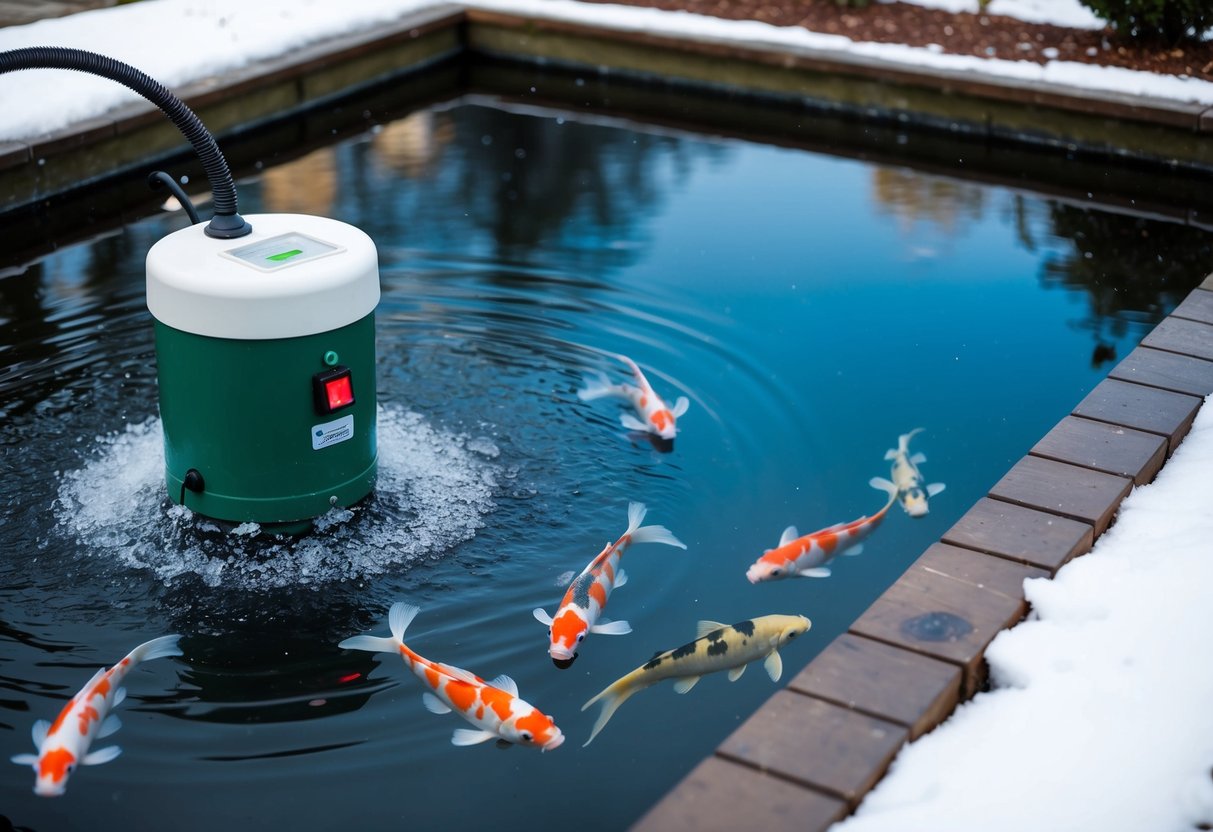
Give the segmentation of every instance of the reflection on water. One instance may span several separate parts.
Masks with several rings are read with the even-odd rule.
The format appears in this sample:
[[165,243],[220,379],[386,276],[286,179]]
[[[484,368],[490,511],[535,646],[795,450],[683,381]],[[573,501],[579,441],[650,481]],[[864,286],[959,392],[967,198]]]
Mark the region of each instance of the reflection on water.
[[[762,674],[706,679],[685,697],[658,690],[628,706],[589,750],[581,748],[593,718],[579,709],[592,694],[657,651],[692,639],[698,619],[732,621],[773,612],[808,614],[814,625],[784,671],[791,678],[1103,376],[1091,364],[1093,336],[1106,354],[1126,355],[1151,322],[1201,279],[1211,251],[1206,235],[1159,221],[1102,213],[988,186],[773,147],[579,120],[575,114],[506,109],[478,98],[412,115],[275,169],[241,188],[242,210],[321,212],[364,228],[379,246],[383,298],[377,313],[381,478],[375,497],[299,541],[223,532],[168,504],[163,493],[151,329],[143,300],[143,258],[153,242],[185,222],[177,214],[154,217],[0,279],[0,409],[6,476],[0,479],[1,730],[9,747],[25,749],[33,720],[51,717],[96,669],[153,635],[181,631],[184,657],[151,663],[131,676],[118,761],[79,773],[62,802],[35,799],[26,769],[0,776],[0,805],[13,822],[48,830],[88,823],[103,828],[242,828],[265,820],[300,829],[397,827],[552,826],[575,819],[580,830],[625,828],[776,689]],[[397,657],[339,651],[342,638],[384,630],[383,611],[398,598],[425,608],[408,640],[421,654],[491,677],[503,672],[573,740],[552,754],[450,747],[454,719],[425,711],[418,686]],[[924,519],[890,516],[858,557],[841,559],[828,579],[750,586],[745,568],[790,525],[815,529],[876,511],[884,500],[866,482],[886,472],[889,439],[920,425],[933,476],[949,482]],[[629,582],[611,597],[611,616],[631,622],[632,635],[599,639],[569,672],[553,669],[534,607],[553,608],[570,577],[617,535],[629,500],[640,500],[689,546],[686,553],[645,546],[625,556]],[[621,429],[617,410],[577,399],[586,372],[619,370],[607,352],[632,356],[664,395],[692,400],[670,453]],[[611,782],[612,798],[586,813],[587,784]]]

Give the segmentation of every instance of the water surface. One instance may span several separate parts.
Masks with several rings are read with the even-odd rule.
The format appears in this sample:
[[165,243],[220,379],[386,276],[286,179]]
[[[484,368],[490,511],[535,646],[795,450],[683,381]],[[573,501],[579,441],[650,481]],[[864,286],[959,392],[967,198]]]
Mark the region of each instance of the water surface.
[[[9,754],[29,751],[32,721],[53,716],[90,675],[151,636],[182,632],[185,657],[154,662],[130,676],[117,742],[125,751],[114,763],[76,772],[63,799],[35,798],[32,772],[11,765],[0,779],[0,814],[30,829],[293,828],[534,828],[623,829],[777,689],[757,667],[735,683],[713,675],[682,697],[665,684],[630,699],[590,748],[581,748],[594,718],[580,704],[654,653],[692,640],[699,618],[728,622],[773,612],[809,615],[814,629],[784,652],[785,683],[853,619],[1057,421],[1199,280],[1210,257],[1209,237],[1191,229],[952,178],[734,140],[698,136],[469,98],[427,110],[266,171],[241,187],[242,210],[327,214],[365,229],[379,245],[383,296],[378,312],[381,480],[374,498],[299,541],[222,532],[165,502],[151,327],[143,302],[143,259],[150,244],[184,223],[177,214],[151,217],[0,279],[0,414],[4,415],[0,585],[0,735]],[[449,745],[460,719],[426,712],[419,686],[396,657],[338,651],[337,642],[360,631],[386,635],[386,609],[397,598],[423,607],[408,636],[417,652],[485,676],[512,675],[525,698],[554,716],[569,740],[556,752]],[[884,499],[866,480],[889,474],[883,452],[915,426],[926,479],[948,483],[923,520],[894,511],[860,556],[836,563],[831,578],[750,586],[745,568],[792,523],[804,532],[876,511]],[[553,668],[531,608],[555,609],[568,578],[625,529],[628,501],[640,500],[689,547],[637,546],[623,558],[631,582],[612,596],[606,615],[632,622],[630,636],[591,636],[571,670]],[[621,428],[618,404],[576,398],[586,371],[624,379],[615,351],[640,361],[660,394],[692,400],[671,453]]]

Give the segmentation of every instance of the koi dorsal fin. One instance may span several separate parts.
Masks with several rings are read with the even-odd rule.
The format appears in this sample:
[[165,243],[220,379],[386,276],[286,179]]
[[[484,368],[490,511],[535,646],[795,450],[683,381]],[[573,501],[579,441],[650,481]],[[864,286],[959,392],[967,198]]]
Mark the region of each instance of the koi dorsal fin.
[[697,625],[697,638],[701,638],[713,632],[727,627],[728,625],[713,621],[705,620],[700,620]]
[[436,666],[441,670],[457,680],[473,684],[479,683],[478,678],[471,672],[458,667],[442,663],[436,663]]
[[515,681],[509,675],[501,674],[489,682],[491,686],[502,690],[516,697],[519,695],[519,690]]
[[796,526],[788,526],[782,533],[778,545],[780,547],[786,545],[799,537],[798,531]]

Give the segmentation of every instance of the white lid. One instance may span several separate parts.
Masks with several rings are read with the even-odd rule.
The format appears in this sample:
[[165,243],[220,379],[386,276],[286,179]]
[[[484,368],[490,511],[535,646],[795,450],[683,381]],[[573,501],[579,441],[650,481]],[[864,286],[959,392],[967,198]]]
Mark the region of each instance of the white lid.
[[293,214],[266,214],[245,216],[254,230],[247,236],[226,241],[205,236],[205,223],[195,224],[160,239],[148,252],[146,263],[147,305],[154,319],[176,329],[200,335],[245,340],[263,340],[304,336],[333,330],[361,319],[374,310],[380,296],[376,247],[370,237],[354,226],[327,218]]

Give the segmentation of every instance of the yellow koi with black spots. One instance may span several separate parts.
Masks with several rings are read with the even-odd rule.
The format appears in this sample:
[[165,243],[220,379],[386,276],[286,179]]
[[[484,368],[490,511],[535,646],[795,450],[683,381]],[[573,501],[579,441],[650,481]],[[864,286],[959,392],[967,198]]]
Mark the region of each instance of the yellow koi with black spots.
[[782,674],[782,662],[778,649],[809,630],[811,623],[806,616],[771,614],[728,625],[710,621],[699,621],[697,639],[678,648],[655,654],[649,661],[617,680],[582,706],[583,711],[601,700],[603,707],[585,745],[589,745],[624,701],[637,692],[666,679],[676,679],[674,690],[683,695],[691,690],[703,675],[728,669],[730,682],[740,678],[748,664],[759,659],[764,659],[764,666],[772,681],[778,681]]

